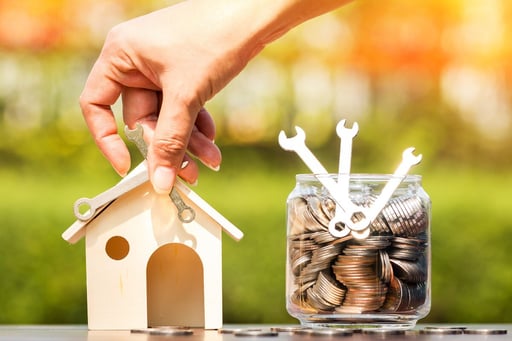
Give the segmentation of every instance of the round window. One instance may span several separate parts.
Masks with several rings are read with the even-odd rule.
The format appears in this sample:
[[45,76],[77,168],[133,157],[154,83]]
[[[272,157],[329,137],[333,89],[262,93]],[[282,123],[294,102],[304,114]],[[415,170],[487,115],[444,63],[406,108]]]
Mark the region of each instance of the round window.
[[105,249],[108,256],[115,260],[122,260],[128,255],[130,246],[128,242],[124,237],[118,236],[114,236],[107,241]]

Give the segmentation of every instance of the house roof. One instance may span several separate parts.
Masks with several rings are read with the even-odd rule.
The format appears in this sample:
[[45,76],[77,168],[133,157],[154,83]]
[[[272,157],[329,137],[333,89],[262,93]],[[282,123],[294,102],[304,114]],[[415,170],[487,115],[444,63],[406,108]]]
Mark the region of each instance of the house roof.
[[[235,226],[211,206],[197,194],[179,180],[177,180],[174,187],[183,195],[193,202],[216,222],[218,223],[225,232],[235,240],[240,240],[243,236],[243,232]],[[61,235],[63,239],[73,244],[79,241],[85,234],[85,227],[92,221],[101,215],[104,209],[110,205],[108,204],[99,209],[95,216],[91,219],[87,221],[77,220]],[[147,166],[146,161],[143,161],[124,178],[117,184],[113,187],[121,188],[126,185],[134,182],[129,180],[131,180],[137,177],[141,178],[141,174],[147,174]],[[134,187],[128,189],[125,191],[119,191],[119,196],[134,189]]]

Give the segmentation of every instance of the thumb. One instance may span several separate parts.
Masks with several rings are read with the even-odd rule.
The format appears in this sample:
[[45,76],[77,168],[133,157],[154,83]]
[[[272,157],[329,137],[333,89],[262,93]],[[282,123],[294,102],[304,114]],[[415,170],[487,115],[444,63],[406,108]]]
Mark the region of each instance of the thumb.
[[194,105],[189,105],[190,102],[179,100],[174,96],[167,96],[163,94],[162,103],[154,135],[148,151],[148,159],[150,178],[156,193],[167,194],[171,191],[182,163],[198,111],[200,107],[196,109]]

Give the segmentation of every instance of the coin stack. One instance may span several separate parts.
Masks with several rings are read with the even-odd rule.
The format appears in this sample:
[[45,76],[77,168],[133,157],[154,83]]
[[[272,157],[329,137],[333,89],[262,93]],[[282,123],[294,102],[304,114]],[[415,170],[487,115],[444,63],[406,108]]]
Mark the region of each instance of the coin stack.
[[[303,314],[330,314],[334,315],[376,313],[397,313],[406,314],[417,309],[426,303],[428,293],[428,240],[429,212],[421,197],[408,193],[393,197],[370,225],[370,236],[363,239],[356,239],[350,234],[342,238],[337,238],[331,235],[328,229],[329,221],[334,218],[336,207],[334,200],[326,193],[313,192],[309,193],[303,192],[288,199],[288,261],[293,290],[288,293],[292,309]],[[375,200],[376,196],[369,194],[350,198],[353,202],[361,207],[370,207]],[[360,220],[363,216],[355,214],[353,220]]]

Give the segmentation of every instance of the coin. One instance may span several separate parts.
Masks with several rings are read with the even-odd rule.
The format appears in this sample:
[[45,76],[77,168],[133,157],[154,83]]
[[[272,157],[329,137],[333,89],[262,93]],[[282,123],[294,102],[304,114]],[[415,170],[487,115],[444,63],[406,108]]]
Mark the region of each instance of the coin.
[[250,331],[255,331],[253,332],[259,331],[263,331],[263,329],[259,328],[221,328],[217,330],[219,334],[233,334],[237,332]]
[[433,327],[429,327],[431,328],[425,328],[421,330],[420,331],[421,334],[437,334],[448,335],[463,334],[465,330],[457,328]]
[[417,262],[413,262],[396,259],[390,259],[394,275],[406,282],[411,283],[418,283],[423,282],[427,280],[427,270],[424,265]]
[[271,327],[270,330],[276,332],[293,333],[297,331],[305,329],[304,327],[298,326],[282,326],[280,327]]
[[334,337],[345,336],[352,336],[354,332],[352,331],[354,330],[346,329],[341,329],[337,328],[339,329],[318,329],[314,330],[309,334],[312,336],[330,336]]
[[463,330],[464,334],[468,334],[487,335],[499,335],[506,334],[509,332],[505,329],[465,329]]
[[252,330],[250,329],[244,330],[243,329],[238,331],[234,332],[234,336],[241,337],[273,337],[278,336],[278,332],[273,331],[269,330]]
[[176,336],[186,336],[193,335],[193,330],[189,329],[185,329],[177,328],[176,329],[172,328],[154,328],[148,333],[151,335],[155,335]]
[[401,335],[405,335],[405,330],[397,329],[385,329],[377,328],[375,329],[363,329],[363,334],[377,335],[381,336],[385,336],[394,335],[392,336]]

